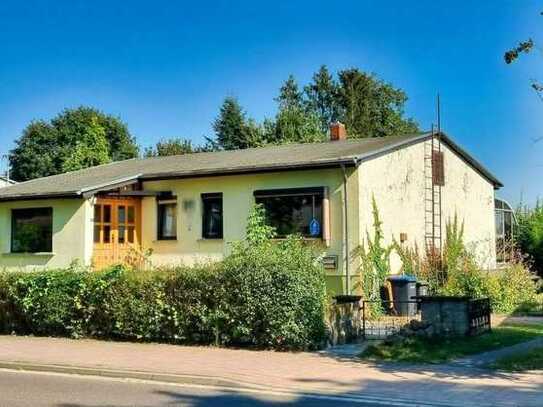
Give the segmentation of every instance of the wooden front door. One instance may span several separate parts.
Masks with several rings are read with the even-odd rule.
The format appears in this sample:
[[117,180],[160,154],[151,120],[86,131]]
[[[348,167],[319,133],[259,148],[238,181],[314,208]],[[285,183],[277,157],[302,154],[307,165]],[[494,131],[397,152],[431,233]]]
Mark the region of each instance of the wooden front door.
[[94,241],[93,264],[96,269],[101,269],[110,265],[115,264],[123,263],[130,252],[132,248],[138,248],[141,240],[141,201],[137,198],[98,198],[94,206]]

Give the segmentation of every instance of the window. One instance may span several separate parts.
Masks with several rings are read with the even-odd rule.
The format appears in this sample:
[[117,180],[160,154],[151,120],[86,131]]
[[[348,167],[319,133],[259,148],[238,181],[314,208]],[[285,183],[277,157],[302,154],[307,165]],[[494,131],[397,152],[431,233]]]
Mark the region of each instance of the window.
[[158,224],[157,236],[158,240],[173,240],[177,239],[177,203],[176,199],[172,197],[160,198],[157,201],[158,213],[157,226]]
[[111,242],[112,220],[112,206],[109,204],[94,204],[94,243],[101,243],[108,244]]
[[324,188],[319,187],[315,188],[291,189],[258,191],[254,193],[256,203],[262,204],[265,210],[266,214],[267,223],[275,228],[278,237],[284,237],[288,235],[298,233],[305,237],[321,238],[323,235],[323,210]]
[[52,218],[53,212],[52,208],[29,208],[27,209],[12,209],[12,216],[11,239],[11,252],[16,253],[21,253],[52,252]]
[[444,159],[443,152],[434,150],[432,153],[432,166],[433,184],[439,186],[445,186],[444,165]]
[[206,193],[208,194],[202,194],[203,217],[202,215],[202,237],[205,239],[223,239],[223,210],[222,193]]
[[500,199],[495,199],[495,216],[496,238],[496,257],[498,263],[506,263],[511,261],[514,252],[513,235],[516,222],[514,213],[511,207],[507,202]]

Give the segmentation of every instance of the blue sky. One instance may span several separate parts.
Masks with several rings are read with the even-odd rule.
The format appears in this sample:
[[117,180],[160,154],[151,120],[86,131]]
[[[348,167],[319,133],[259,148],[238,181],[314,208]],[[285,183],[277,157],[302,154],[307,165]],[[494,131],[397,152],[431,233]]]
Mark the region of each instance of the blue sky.
[[543,80],[543,55],[534,52],[511,67],[504,64],[502,56],[506,48],[527,37],[543,40],[543,1],[345,1],[341,2],[319,1],[227,2],[133,1],[7,1],[0,2],[0,153],[7,152],[30,119],[49,119],[65,107],[91,105],[121,117],[144,147],[164,137],[181,136],[199,142],[212,131],[210,126],[225,95],[237,96],[249,115],[258,120],[274,115],[276,107],[273,100],[282,81],[293,73],[303,85],[322,63],[334,70],[355,66],[374,73],[406,91],[410,97],[406,112],[427,129],[435,118],[435,95],[439,90],[442,100],[442,127],[494,172],[507,186],[499,194],[515,203],[523,193],[524,201],[532,202],[543,193],[543,142],[535,145],[532,140],[543,135],[543,104],[529,87],[529,79],[538,77]]

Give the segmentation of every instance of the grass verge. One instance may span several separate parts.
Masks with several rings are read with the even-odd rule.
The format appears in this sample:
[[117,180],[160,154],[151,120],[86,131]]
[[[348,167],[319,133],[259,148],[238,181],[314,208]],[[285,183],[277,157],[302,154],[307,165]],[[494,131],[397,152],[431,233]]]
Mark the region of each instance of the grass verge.
[[516,371],[537,370],[543,370],[543,347],[536,348],[524,353],[502,358],[493,363],[490,367],[495,369],[514,372]]
[[361,358],[368,360],[422,363],[440,363],[465,356],[510,346],[533,339],[543,334],[543,325],[539,324],[526,325],[510,324],[493,328],[491,332],[473,337],[445,338],[424,338],[412,337],[397,341],[386,341],[370,346],[361,354]]

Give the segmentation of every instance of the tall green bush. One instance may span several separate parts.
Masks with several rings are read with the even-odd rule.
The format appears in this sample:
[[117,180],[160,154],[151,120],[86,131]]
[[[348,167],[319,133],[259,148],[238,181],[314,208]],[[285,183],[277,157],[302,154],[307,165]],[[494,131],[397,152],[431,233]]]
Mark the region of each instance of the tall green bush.
[[271,229],[265,226],[261,209],[256,207],[252,214],[247,240],[234,245],[233,252],[222,262],[191,267],[163,268],[144,271],[116,265],[99,273],[76,267],[60,270],[20,273],[0,272],[0,332],[57,336],[109,338],[123,340],[157,341],[193,344],[241,345],[281,349],[306,349],[319,347],[325,339],[324,313],[325,309],[325,293],[324,272],[315,252],[297,236],[278,242],[271,240]]
[[231,255],[223,263],[223,276],[224,313],[228,316],[224,328],[225,341],[237,344],[249,344],[266,347],[307,348],[323,341],[325,334],[324,318],[326,297],[324,271],[314,251],[298,236],[291,236],[279,242],[273,242],[274,230],[265,224],[264,213],[261,206],[256,205],[250,215],[246,241],[236,244]]
[[533,264],[534,269],[543,277],[543,203],[538,201],[533,209],[522,205],[516,212],[516,216],[518,223],[518,229],[515,234],[517,243],[519,247],[524,254],[528,255]]

